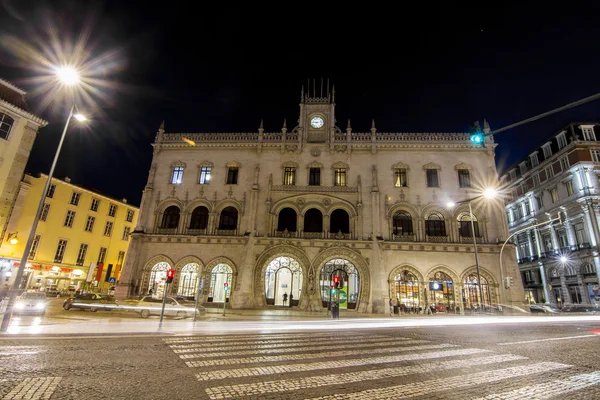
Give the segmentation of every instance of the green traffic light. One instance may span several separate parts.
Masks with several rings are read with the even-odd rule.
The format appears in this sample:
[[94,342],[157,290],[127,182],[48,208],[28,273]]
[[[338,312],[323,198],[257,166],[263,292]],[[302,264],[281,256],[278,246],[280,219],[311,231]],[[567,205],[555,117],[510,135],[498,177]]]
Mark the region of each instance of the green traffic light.
[[480,134],[475,134],[471,136],[471,141],[475,143],[479,144],[483,142],[483,136]]

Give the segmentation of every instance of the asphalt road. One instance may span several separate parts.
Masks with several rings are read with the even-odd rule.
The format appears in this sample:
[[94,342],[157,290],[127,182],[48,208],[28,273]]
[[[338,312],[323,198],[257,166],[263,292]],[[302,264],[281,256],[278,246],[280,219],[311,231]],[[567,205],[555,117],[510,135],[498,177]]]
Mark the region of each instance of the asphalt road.
[[118,399],[383,399],[407,398],[438,399],[600,399],[600,335],[592,331],[600,329],[600,322],[575,321],[567,323],[556,322],[414,327],[382,329],[350,329],[345,325],[332,323],[327,330],[217,335],[139,335],[24,338],[13,335],[0,336],[0,399],[30,398],[73,399],[103,398]]

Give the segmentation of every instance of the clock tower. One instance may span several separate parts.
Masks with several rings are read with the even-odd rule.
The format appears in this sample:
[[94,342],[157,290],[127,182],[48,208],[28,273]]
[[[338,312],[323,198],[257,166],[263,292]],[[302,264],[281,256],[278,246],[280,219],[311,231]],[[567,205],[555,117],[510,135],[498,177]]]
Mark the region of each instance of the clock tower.
[[299,130],[302,134],[302,143],[326,143],[334,139],[335,131],[335,87],[330,92],[328,84],[324,93],[322,82],[320,92],[318,94],[315,87],[315,83],[313,80],[311,92],[310,81],[306,92],[302,88],[300,108]]

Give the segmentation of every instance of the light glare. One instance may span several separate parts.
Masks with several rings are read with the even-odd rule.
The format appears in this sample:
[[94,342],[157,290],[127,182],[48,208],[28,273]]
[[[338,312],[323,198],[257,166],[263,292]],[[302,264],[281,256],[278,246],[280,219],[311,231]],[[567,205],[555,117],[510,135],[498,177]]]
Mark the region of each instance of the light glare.
[[75,114],[74,117],[76,119],[79,121],[85,121],[88,119],[82,114]]
[[455,203],[450,201],[447,203],[447,207],[449,208],[453,208],[455,205]]
[[565,256],[561,256],[560,259],[561,263],[566,263],[568,260],[569,259]]
[[61,67],[56,70],[56,73],[60,81],[64,84],[68,86],[72,86],[80,82],[79,74],[74,68],[70,67]]
[[484,190],[483,195],[488,199],[492,199],[496,197],[497,197],[498,194],[496,189],[492,188],[488,188]]

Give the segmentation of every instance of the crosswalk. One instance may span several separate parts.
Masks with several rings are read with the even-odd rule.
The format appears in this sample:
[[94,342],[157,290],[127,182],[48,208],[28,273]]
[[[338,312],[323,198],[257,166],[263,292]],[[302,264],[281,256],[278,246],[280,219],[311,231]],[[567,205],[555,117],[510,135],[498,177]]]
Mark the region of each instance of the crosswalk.
[[584,373],[571,365],[557,362],[536,361],[520,355],[406,337],[365,333],[318,333],[291,333],[256,335],[174,337],[162,339],[187,367],[191,368],[202,387],[207,398],[212,400],[229,399],[266,399],[337,400],[341,399],[368,400],[440,397],[452,399],[489,400],[504,399],[519,400],[560,398],[568,393],[590,397],[588,391],[600,391],[600,370]]

